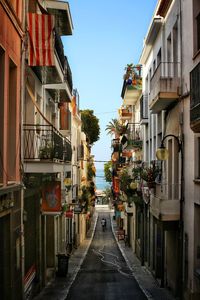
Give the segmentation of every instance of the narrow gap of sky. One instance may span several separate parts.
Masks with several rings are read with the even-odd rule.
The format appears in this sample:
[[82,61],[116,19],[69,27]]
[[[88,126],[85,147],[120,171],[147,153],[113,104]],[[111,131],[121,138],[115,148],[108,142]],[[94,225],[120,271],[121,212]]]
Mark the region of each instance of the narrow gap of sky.
[[[111,159],[111,138],[105,131],[106,126],[113,118],[117,118],[118,114],[118,110],[122,104],[121,92],[123,81],[124,68],[127,64],[132,63],[137,64],[141,54],[143,45],[143,41],[147,32],[154,10],[156,6],[157,0],[118,0],[69,0],[69,2],[74,29],[72,36],[63,37],[65,53],[67,55],[72,72],[73,78],[73,86],[78,90],[80,97],[80,109],[94,109],[94,114],[99,118],[101,130],[100,140],[92,147],[92,154],[94,154],[96,160],[107,161]],[[96,163],[97,169],[102,169],[105,163]]]

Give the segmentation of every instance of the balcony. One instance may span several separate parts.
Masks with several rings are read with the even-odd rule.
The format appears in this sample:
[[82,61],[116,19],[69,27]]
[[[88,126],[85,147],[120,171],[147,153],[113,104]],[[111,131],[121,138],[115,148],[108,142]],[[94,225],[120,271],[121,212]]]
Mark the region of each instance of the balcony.
[[190,76],[191,95],[190,100],[190,125],[192,130],[197,133],[200,132],[200,63],[191,71]]
[[141,125],[149,123],[148,122],[148,96],[147,94],[143,94],[140,100],[140,123]]
[[131,120],[132,116],[132,112],[130,108],[121,108],[119,111],[120,119],[123,120]]
[[45,88],[50,94],[52,98],[56,102],[71,102],[71,96],[73,87],[72,80],[72,75],[70,67],[67,59],[64,54],[64,50],[63,46],[62,41],[58,33],[55,33],[55,41],[54,52],[55,66],[36,66],[32,67],[34,72],[43,84]]
[[52,125],[38,125],[26,124],[23,126],[24,136],[24,160],[26,161],[45,162],[43,161],[50,162],[71,162],[71,157],[72,153],[70,141],[61,135],[59,131],[55,129]]
[[159,4],[157,8],[157,12],[156,12],[158,16],[165,17],[169,9],[172,2],[172,0],[161,0],[159,3]]
[[135,105],[135,104],[139,98],[142,92],[142,83],[141,70],[141,66],[137,65],[139,66],[133,66],[131,72],[132,73],[125,74],[125,77],[122,89],[121,96],[123,99],[123,104],[124,106],[129,105]]
[[144,45],[140,59],[140,63],[144,65],[149,55],[153,45],[159,33],[159,32],[162,27],[163,23],[163,18],[159,16],[155,16],[152,20],[148,30],[147,35],[144,42],[145,42]]
[[123,150],[142,149],[143,141],[142,142],[141,131],[141,127],[139,123],[128,123],[127,130],[127,134],[122,137],[121,141]]
[[[180,184],[173,184],[171,185],[165,185],[157,186],[156,189],[156,195],[151,194],[150,197],[150,212],[151,212],[153,216],[162,221],[176,221],[180,219],[180,202],[179,198],[180,190]],[[161,188],[159,192],[157,192],[157,188]]]
[[55,26],[57,32],[58,30],[59,35],[72,35],[73,26],[71,17],[70,8],[68,2],[61,1],[47,0],[42,2],[44,3],[43,6],[46,10],[47,8],[48,13],[54,15],[55,17]]
[[150,91],[149,104],[150,110],[154,113],[158,113],[162,110],[166,110],[171,108],[172,106],[176,104],[179,98],[179,94],[180,80],[178,74],[180,74],[180,64],[178,63],[171,63],[166,62],[168,63],[160,63],[151,79],[150,84]]

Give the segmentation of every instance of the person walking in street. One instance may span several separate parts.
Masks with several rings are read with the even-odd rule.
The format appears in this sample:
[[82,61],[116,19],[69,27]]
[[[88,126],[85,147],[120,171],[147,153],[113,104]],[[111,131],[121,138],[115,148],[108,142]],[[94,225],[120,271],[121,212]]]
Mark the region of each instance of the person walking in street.
[[105,218],[102,218],[101,223],[103,232],[104,230],[105,232],[106,226],[106,222]]

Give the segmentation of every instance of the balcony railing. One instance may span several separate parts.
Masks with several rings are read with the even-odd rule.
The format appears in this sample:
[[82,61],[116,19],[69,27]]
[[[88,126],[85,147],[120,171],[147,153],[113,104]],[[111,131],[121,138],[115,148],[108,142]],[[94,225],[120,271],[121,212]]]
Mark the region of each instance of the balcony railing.
[[150,202],[151,212],[155,217],[164,221],[164,220],[168,221],[179,220],[180,216],[180,187],[181,189],[180,184],[176,183],[178,184],[161,184],[159,192],[156,187],[156,195],[151,194],[150,198]]
[[161,189],[161,194],[162,198],[170,200],[178,200],[180,195],[180,187],[181,187],[179,183],[175,184],[162,184]]
[[163,98],[168,98],[166,99],[174,98],[178,98],[178,89],[180,85],[180,76],[179,78],[180,70],[180,64],[178,63],[166,62],[161,62],[157,68],[151,79],[150,84],[150,105],[151,107],[151,102],[161,95],[159,94],[164,93]]
[[72,153],[70,141],[61,135],[59,131],[55,129],[52,125],[38,125],[26,124],[23,126],[24,136],[24,159],[28,161],[29,160],[33,160],[64,161],[66,162],[71,160]]
[[65,57],[65,68],[64,75],[64,79],[68,84],[71,94],[73,89],[72,74],[71,70],[67,57]]
[[65,64],[65,60],[64,49],[62,41],[60,36],[56,31],[55,34],[55,49],[60,61],[61,65],[64,71]]
[[191,71],[190,76],[191,95],[190,100],[190,121],[191,127],[194,132],[199,132],[200,130],[200,63]]
[[54,50],[55,62],[55,66],[36,66],[32,67],[33,70],[37,76],[43,84],[59,84],[65,82],[67,82],[70,91],[71,93],[73,88],[72,79],[72,75],[70,67],[67,59],[64,53],[64,49],[62,41],[60,36],[56,31],[55,34],[55,41],[54,46],[55,52]]
[[124,136],[122,138],[123,149],[132,149],[137,148],[141,149],[143,144],[141,132],[141,125],[138,123],[128,123],[127,126],[127,134]]

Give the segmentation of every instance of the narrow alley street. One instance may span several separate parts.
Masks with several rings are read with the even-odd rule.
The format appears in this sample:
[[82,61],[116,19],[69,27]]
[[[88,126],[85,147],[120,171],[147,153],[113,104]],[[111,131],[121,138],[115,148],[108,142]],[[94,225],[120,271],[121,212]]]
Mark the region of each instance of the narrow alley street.
[[[97,299],[101,300],[108,299],[110,300],[115,299],[136,299],[138,300],[147,299],[146,297],[139,287],[124,259],[117,245],[112,232],[110,220],[110,214],[107,212],[101,212],[99,215],[93,240],[88,251],[88,253],[74,282],[68,294],[67,300],[74,299]],[[107,224],[105,232],[101,229],[101,219],[102,217],[106,218]]]
[[47,0],[0,0],[0,238],[0,300],[170,300],[200,300],[200,48],[200,0],[143,0],[139,1]]
[[[113,220],[113,211],[109,209],[107,205],[97,205],[95,214],[92,220],[90,229],[85,240],[72,254],[69,259],[68,272],[66,277],[60,277],[56,276],[33,300],[59,300],[94,299],[107,300],[118,299],[133,299],[176,300],[167,288],[161,288],[158,283],[153,277],[146,267],[142,266],[139,260],[133,252],[131,247],[126,246],[123,240],[118,241],[117,236],[118,227],[115,220]],[[106,218],[107,224],[106,229],[103,233],[101,226],[101,218]]]

